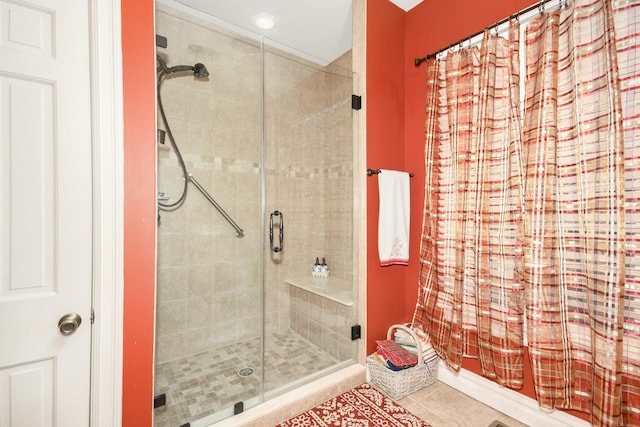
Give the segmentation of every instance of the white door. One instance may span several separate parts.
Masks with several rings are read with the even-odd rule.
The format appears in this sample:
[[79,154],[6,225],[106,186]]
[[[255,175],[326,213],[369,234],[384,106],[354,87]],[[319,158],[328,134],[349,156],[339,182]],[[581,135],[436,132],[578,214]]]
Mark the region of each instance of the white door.
[[[82,0],[0,0],[0,369],[0,427],[85,426],[89,424],[92,252],[92,171],[89,48],[89,2]],[[75,313],[82,321],[73,334],[62,335],[58,323],[63,315]],[[68,323],[61,328],[71,331],[73,327]]]

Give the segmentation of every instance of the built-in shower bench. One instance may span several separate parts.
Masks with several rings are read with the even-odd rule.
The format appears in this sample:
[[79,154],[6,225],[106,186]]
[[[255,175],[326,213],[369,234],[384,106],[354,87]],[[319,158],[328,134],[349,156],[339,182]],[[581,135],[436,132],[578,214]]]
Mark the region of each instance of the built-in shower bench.
[[353,306],[353,284],[343,279],[333,277],[321,278],[315,278],[308,276],[306,277],[299,277],[285,280],[285,282],[293,286],[346,306],[349,307]]
[[351,328],[356,322],[357,314],[355,309],[353,293],[353,284],[349,281],[335,277],[321,278],[314,278],[309,275],[285,280],[289,284],[290,300],[290,325],[291,329],[325,352],[338,360],[357,359],[357,342],[351,340]]

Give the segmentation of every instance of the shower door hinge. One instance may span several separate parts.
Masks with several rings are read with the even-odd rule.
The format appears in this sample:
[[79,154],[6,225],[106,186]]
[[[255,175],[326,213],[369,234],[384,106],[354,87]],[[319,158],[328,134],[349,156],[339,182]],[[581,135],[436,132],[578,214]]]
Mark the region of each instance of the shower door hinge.
[[362,101],[361,96],[360,96],[353,94],[352,95],[352,109],[356,110],[360,110],[362,107]]
[[95,318],[95,312],[93,308],[91,309],[90,322],[92,324],[94,324]]
[[153,405],[154,409],[161,407],[166,405],[166,394],[164,393],[161,394],[154,397]]
[[351,327],[351,341],[356,340],[361,338],[361,326],[356,324]]
[[234,415],[237,415],[243,412],[244,410],[244,405],[242,401],[234,404]]
[[167,48],[168,44],[167,42],[167,38],[163,36],[159,35],[156,34],[155,39],[156,37],[156,46],[159,47],[163,48]]

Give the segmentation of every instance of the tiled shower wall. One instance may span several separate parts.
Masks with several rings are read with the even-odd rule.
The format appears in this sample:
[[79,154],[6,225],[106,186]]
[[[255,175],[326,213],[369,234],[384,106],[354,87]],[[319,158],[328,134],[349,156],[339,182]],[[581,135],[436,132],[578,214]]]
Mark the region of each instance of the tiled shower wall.
[[[284,280],[290,277],[309,274],[315,257],[326,258],[333,275],[353,280],[353,126],[351,110],[352,77],[350,72],[351,56],[349,52],[332,65],[321,67],[267,48],[264,57],[266,185],[266,217],[261,219],[260,161],[262,146],[262,57],[259,44],[158,3],[156,15],[156,33],[168,38],[168,47],[157,50],[170,66],[203,62],[211,74],[207,81],[184,75],[164,79],[161,95],[170,126],[190,172],[246,233],[243,238],[237,238],[233,229],[193,185],[189,185],[187,200],[180,208],[170,212],[161,211],[158,232],[158,277],[156,347],[156,362],[160,363],[210,348],[248,339],[258,339],[263,332],[261,298],[262,220],[268,225],[270,211],[283,212],[285,227],[284,251],[278,253],[266,252],[264,300],[264,328],[267,333],[290,328],[291,290]],[[175,199],[180,193],[183,183],[174,151],[160,147],[158,154],[158,190]],[[268,248],[268,231],[264,236]],[[159,128],[166,129],[160,119]]]
[[[156,33],[168,38],[168,47],[157,49],[169,66],[202,62],[210,72],[209,80],[199,80],[185,74],[165,79],[161,94],[168,121],[189,170],[198,181],[245,231],[244,238],[237,238],[234,230],[194,186],[190,185],[185,203],[173,212],[161,211],[158,232],[158,276],[156,342],[156,363],[203,351],[217,345],[258,337],[261,332],[260,303],[260,216],[260,188],[259,169],[261,134],[261,71],[259,47],[231,37],[224,33],[210,29],[207,24],[158,4],[156,16]],[[158,191],[167,193],[174,200],[180,193],[183,183],[174,150],[158,149]],[[160,119],[159,128],[166,129]]]
[[[266,54],[267,145],[268,193],[270,188],[277,188],[277,192],[268,198],[268,211],[276,209],[285,212],[285,249],[281,256],[272,253],[271,258],[282,263],[267,263],[267,282],[270,288],[280,286],[279,297],[289,298],[290,310],[283,311],[283,304],[276,310],[267,305],[267,319],[275,320],[276,315],[285,317],[292,329],[340,361],[356,357],[356,347],[350,339],[350,325],[355,323],[356,312],[354,307],[345,307],[319,296],[286,284],[284,280],[299,277],[309,277],[316,258],[325,258],[332,275],[353,283],[353,132],[351,101],[353,79],[351,73],[345,73],[351,66],[350,51],[319,73],[315,68],[299,64],[292,68],[292,63],[277,55]],[[270,110],[269,105],[278,105],[278,109]]]

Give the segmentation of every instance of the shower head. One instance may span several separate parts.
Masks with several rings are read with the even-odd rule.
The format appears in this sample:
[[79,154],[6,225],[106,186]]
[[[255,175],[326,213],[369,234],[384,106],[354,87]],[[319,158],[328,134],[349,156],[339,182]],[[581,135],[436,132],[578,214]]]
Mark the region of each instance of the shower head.
[[194,68],[194,76],[198,78],[206,78],[210,75],[207,69],[204,64],[200,63],[196,63],[193,68]]
[[157,60],[158,64],[157,71],[158,73],[162,72],[162,75],[166,75],[178,72],[192,71],[195,78],[206,78],[210,75],[204,64],[200,63],[197,63],[193,66],[184,65],[180,65],[172,67],[168,67],[163,59],[157,54]]

